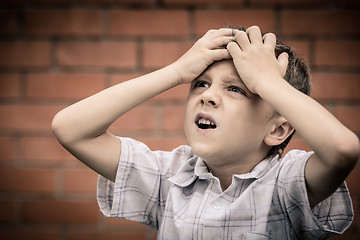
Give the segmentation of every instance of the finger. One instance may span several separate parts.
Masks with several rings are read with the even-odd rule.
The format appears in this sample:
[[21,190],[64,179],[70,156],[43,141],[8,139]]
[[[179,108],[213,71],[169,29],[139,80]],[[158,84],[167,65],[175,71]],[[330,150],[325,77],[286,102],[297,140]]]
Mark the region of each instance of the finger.
[[270,46],[271,48],[275,48],[276,42],[276,38],[275,34],[271,33],[268,33],[264,35],[263,38],[264,44]]
[[227,46],[227,49],[233,59],[237,59],[241,54],[241,50],[238,44],[234,42],[230,42]]
[[228,50],[226,49],[216,49],[211,51],[213,51],[213,59],[214,61],[218,61],[227,59],[231,59],[232,58]]
[[227,36],[230,32],[230,35],[234,37],[235,36],[237,32],[242,31],[236,28],[229,27],[227,28],[222,28],[218,29],[221,31],[225,31],[224,32]]
[[233,31],[229,28],[222,28],[217,30],[213,29],[208,30],[204,36],[204,37],[209,38],[216,38],[222,36],[231,36]]
[[237,43],[242,50],[245,50],[252,46],[250,46],[250,42],[248,37],[246,33],[247,32],[240,31],[235,35],[235,39]]
[[228,43],[234,41],[234,37],[228,36],[222,36],[210,41],[209,42],[207,47],[210,49],[225,48]]
[[259,44],[261,43],[262,45],[262,40],[263,40],[260,29],[258,26],[251,26],[253,27],[249,27],[246,32],[251,43],[252,44]]
[[287,53],[285,52],[281,53],[278,57],[278,61],[280,66],[280,70],[283,77],[284,77],[287,69],[288,61],[288,57],[289,57]]

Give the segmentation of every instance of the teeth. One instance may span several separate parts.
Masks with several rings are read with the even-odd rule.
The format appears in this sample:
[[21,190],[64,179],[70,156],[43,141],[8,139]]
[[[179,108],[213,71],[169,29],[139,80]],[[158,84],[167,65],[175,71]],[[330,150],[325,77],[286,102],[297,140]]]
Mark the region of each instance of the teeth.
[[216,124],[207,119],[201,118],[198,120],[198,124],[203,124],[210,125],[214,126]]

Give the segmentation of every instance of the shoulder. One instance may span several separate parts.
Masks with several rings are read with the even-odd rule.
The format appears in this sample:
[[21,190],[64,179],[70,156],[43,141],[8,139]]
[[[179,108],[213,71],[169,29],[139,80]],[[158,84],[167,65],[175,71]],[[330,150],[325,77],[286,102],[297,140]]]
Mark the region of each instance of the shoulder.
[[283,156],[279,161],[280,167],[281,172],[282,172],[287,175],[288,175],[292,173],[304,176],[305,172],[305,166],[310,157],[315,153],[311,151],[309,152],[295,149],[290,151]]
[[308,152],[303,150],[293,149],[295,150],[291,150],[284,155],[281,159],[282,160],[289,161],[298,159],[307,161],[306,160],[315,152],[309,151],[311,152]]
[[161,171],[171,172],[175,173],[186,161],[194,156],[191,147],[186,145],[182,145],[170,151],[153,150],[149,148],[146,144],[137,140],[131,138],[119,137],[122,147],[121,156],[121,160],[129,159],[136,164],[144,164],[146,165],[150,163],[152,165],[156,164]]
[[194,154],[190,146],[184,145],[179,146],[170,151],[154,150],[150,149],[147,145],[140,141],[131,138],[123,137],[117,137],[121,140],[122,148],[126,151],[135,151],[133,152],[144,154],[144,153],[156,155],[162,157],[168,157],[183,158],[181,157],[190,158],[194,156]]

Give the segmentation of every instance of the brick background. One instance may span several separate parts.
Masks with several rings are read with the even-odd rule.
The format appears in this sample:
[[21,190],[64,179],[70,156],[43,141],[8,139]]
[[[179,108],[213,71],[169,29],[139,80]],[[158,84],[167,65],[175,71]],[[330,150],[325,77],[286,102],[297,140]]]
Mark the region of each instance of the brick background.
[[[2,239],[53,239],[59,240],[82,239],[121,239],[144,240],[156,239],[156,232],[142,225],[123,220],[106,219],[99,211],[95,197],[97,175],[65,151],[52,136],[50,125],[53,116],[62,108],[109,86],[146,73],[170,63],[182,55],[207,29],[223,27],[229,24],[246,26],[259,25],[264,32],[272,31],[285,42],[293,46],[296,50],[311,66],[313,81],[312,96],[360,136],[360,3],[356,0],[150,0],[2,0],[0,4],[0,213],[0,235]],[[152,99],[128,113],[111,126],[112,131],[120,135],[133,137],[146,143],[153,149],[169,150],[186,142],[182,129],[183,105],[185,101],[188,86],[179,86]],[[347,179],[355,211],[355,220],[345,234],[332,239],[360,239],[359,209],[360,199],[360,163]],[[310,149],[299,136],[295,137],[288,148]]]

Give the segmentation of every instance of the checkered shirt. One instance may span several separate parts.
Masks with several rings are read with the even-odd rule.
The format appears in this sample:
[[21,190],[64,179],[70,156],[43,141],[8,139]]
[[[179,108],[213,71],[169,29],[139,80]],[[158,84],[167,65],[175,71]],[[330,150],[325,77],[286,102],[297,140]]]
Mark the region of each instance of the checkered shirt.
[[264,159],[250,172],[245,174],[233,175],[231,187],[222,192],[219,180],[210,173],[202,160],[193,154],[189,146],[181,146],[170,152],[158,151],[152,151],[142,143],[128,138],[121,138],[122,149],[115,183],[99,176],[97,197],[100,208],[104,215],[110,217],[127,219],[142,223],[158,230],[158,239],[170,240],[183,239],[242,239],[246,240],[255,239],[325,239],[332,235],[343,233],[352,221],[353,213],[351,201],[345,182],[330,197],[311,209],[308,202],[304,172],[306,162],[312,153],[296,150],[290,151],[279,161],[277,157]]

